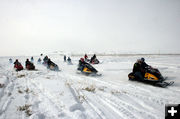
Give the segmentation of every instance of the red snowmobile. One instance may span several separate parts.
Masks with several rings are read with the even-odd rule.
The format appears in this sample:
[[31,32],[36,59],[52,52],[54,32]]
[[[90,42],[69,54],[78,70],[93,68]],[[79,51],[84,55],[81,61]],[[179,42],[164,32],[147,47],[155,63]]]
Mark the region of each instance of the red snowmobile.
[[14,64],[14,69],[15,67],[16,71],[20,71],[23,70],[23,65],[22,67],[21,63],[17,62]]

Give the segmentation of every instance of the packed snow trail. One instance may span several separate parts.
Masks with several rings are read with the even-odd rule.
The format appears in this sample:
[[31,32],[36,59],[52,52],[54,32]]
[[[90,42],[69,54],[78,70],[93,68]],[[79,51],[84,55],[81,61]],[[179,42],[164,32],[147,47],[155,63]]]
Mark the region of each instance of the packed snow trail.
[[[92,65],[104,75],[100,77],[87,76],[76,73],[77,65],[79,57],[72,57],[72,61],[74,65],[67,65],[59,55],[53,55],[51,59],[57,63],[62,71],[58,72],[51,71],[42,65],[39,65],[35,63],[37,71],[29,71],[25,70],[17,72],[13,69],[13,65],[8,63],[8,58],[0,58],[0,85],[0,109],[0,119],[60,119],[58,118],[65,119],[164,119],[165,113],[164,114],[165,104],[175,104],[180,103],[180,76],[177,74],[180,74],[180,56],[148,56],[147,63],[160,69],[162,74],[169,77],[168,81],[175,81],[175,84],[170,87],[165,88],[161,88],[138,82],[134,82],[128,81],[127,75],[132,69],[133,63],[141,56],[125,56],[117,57],[113,56],[109,57],[105,56],[99,58],[103,63],[96,65]],[[18,57],[19,61],[24,62],[27,57]],[[39,57],[34,57],[35,61]]]

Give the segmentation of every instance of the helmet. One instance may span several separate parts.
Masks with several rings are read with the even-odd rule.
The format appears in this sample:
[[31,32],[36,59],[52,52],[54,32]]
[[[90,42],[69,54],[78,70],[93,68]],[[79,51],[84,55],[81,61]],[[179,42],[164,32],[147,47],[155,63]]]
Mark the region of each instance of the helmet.
[[143,58],[141,58],[141,61],[144,62],[146,60]]
[[81,61],[84,62],[84,58],[80,58]]

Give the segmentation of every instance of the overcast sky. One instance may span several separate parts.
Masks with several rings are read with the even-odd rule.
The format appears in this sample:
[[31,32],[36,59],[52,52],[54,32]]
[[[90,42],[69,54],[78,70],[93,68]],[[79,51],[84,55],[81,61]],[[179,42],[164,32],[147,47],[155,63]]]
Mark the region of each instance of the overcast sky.
[[0,53],[1,56],[31,54],[35,53],[59,51],[97,51],[101,52],[110,51],[143,52],[149,52],[153,53],[162,52],[180,53],[180,0],[0,0],[0,42],[1,40]]

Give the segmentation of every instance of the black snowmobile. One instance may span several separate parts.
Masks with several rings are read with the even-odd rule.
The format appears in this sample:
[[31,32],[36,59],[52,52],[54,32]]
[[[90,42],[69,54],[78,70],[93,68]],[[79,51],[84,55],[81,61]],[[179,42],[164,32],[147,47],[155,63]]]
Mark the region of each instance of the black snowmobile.
[[60,71],[58,65],[57,65],[53,63],[49,65],[47,65],[47,68],[53,71]]
[[132,72],[128,75],[129,79],[130,80],[135,81],[139,81],[150,84],[155,86],[162,87],[164,88],[173,84],[174,83],[173,81],[169,82],[165,82],[165,79],[166,81],[167,77],[164,78],[161,74],[158,69],[155,69],[151,67],[152,68],[148,67],[145,72],[146,72],[144,76],[144,80],[143,81],[138,79],[134,76],[133,72]]
[[29,70],[35,70],[35,65],[31,62],[30,62],[28,58],[25,63],[26,69]]
[[46,63],[47,68],[53,71],[60,71],[58,65],[53,62],[52,62],[49,58]]
[[91,57],[90,63],[93,64],[99,64],[99,60],[97,58],[95,54],[94,53],[93,57]]
[[81,71],[81,73],[82,73],[89,76],[89,75],[92,76],[100,76],[102,75],[97,73],[99,72],[93,67],[91,65],[87,63],[87,64],[82,65],[84,66],[79,66],[77,70]]
[[93,64],[99,64],[100,63],[98,59],[94,59],[94,60],[90,62]]
[[26,69],[29,70],[35,70],[35,67],[33,63],[29,63],[31,64],[26,65]]
[[53,62],[49,59],[47,63],[47,68],[53,71],[60,71],[58,65]]

